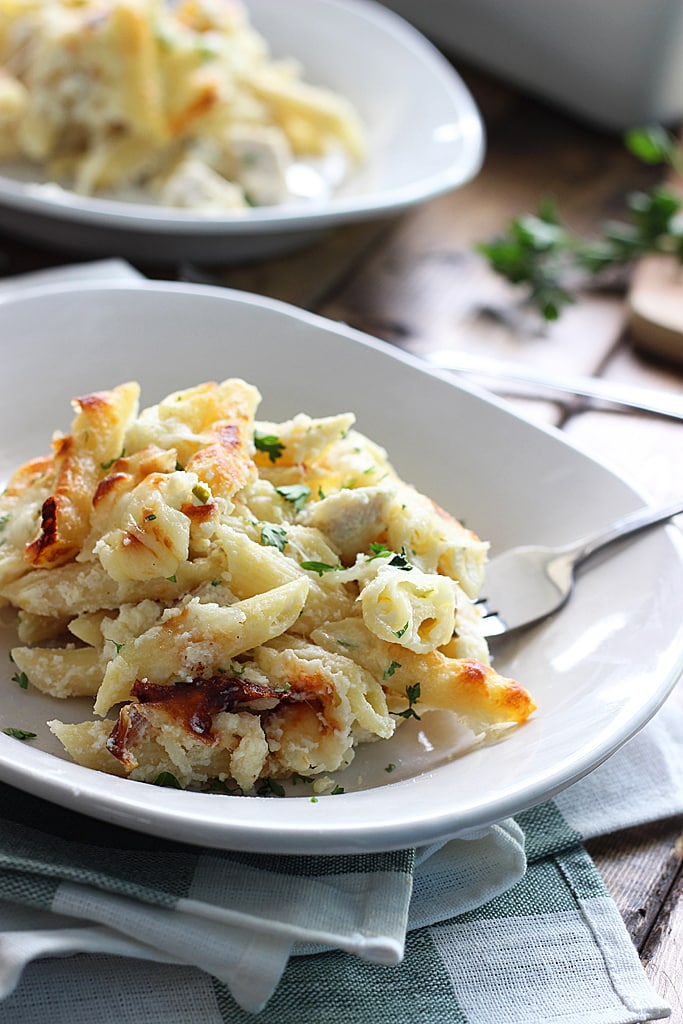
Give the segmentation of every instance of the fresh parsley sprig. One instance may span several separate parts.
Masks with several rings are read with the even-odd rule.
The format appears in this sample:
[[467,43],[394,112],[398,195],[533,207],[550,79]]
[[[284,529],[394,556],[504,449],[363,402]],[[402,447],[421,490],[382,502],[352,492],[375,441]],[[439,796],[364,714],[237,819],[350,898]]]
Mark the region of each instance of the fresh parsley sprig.
[[294,484],[292,485],[284,485],[275,488],[276,492],[288,502],[292,505],[295,512],[300,512],[311,496],[311,490],[306,484]]
[[306,570],[315,572],[321,577],[326,573],[342,570],[343,568],[341,562],[335,565],[318,561],[302,561],[300,564],[301,568]]
[[[633,192],[625,198],[627,219],[603,224],[601,237],[593,241],[582,239],[561,224],[554,200],[547,198],[542,200],[535,214],[525,213],[509,223],[505,234],[489,242],[479,243],[475,248],[486,257],[492,269],[513,284],[524,286],[529,303],[548,321],[556,320],[567,305],[575,302],[577,286],[599,278],[608,269],[627,266],[642,255],[653,253],[672,255],[683,265],[683,199],[671,187],[659,185],[648,190]],[[647,164],[667,164],[683,178],[683,149],[674,136],[661,127],[656,126],[634,129],[625,134],[624,143],[631,153]]]
[[153,785],[154,785],[164,788],[179,789],[183,788],[174,774],[168,771],[161,771],[153,781]]
[[414,684],[406,686],[406,698],[408,702],[408,707],[404,710],[400,712],[393,712],[397,717],[401,717],[407,719],[413,718],[417,720],[421,720],[421,716],[416,713],[414,706],[419,701],[421,693],[421,687],[419,681]]
[[485,256],[493,269],[512,284],[526,286],[529,301],[547,321],[557,319],[562,308],[573,301],[573,295],[562,283],[571,267],[574,256],[574,242],[569,232],[560,225],[554,201],[548,197],[540,203],[537,214],[526,213],[512,220],[508,225],[506,234],[486,243],[477,244],[476,249]]
[[284,443],[275,435],[266,434],[257,430],[254,433],[254,444],[257,451],[260,451],[268,455],[269,459],[272,463],[276,462],[281,456],[285,448]]
[[34,738],[38,735],[34,732],[12,727],[7,727],[2,730],[4,734],[16,739],[23,741]]
[[272,546],[283,552],[288,542],[286,530],[282,527],[278,525],[270,523],[264,523],[261,528],[260,537],[262,545]]
[[269,797],[273,796],[280,797],[285,797],[285,788],[278,782],[271,778],[263,778],[256,789],[257,796],[264,797]]
[[387,564],[393,567],[409,571],[414,567],[408,560],[406,555],[405,548],[402,547],[401,552],[397,553],[382,543],[370,543],[370,550],[372,553],[368,556],[368,562],[378,558],[385,558],[390,559]]

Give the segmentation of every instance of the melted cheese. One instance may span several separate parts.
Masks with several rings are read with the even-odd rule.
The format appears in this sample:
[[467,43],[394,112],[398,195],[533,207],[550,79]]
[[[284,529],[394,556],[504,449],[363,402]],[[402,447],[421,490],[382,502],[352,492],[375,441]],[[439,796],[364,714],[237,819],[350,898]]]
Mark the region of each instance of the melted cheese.
[[388,738],[414,708],[453,713],[477,733],[521,723],[535,710],[532,699],[516,681],[500,676],[490,664],[475,598],[482,581],[487,547],[476,535],[398,477],[385,451],[354,429],[349,412],[316,419],[302,413],[282,423],[256,420],[259,391],[239,378],[179,390],[139,413],[136,384],[77,399],[71,433],[56,439],[52,454],[29,462],[15,473],[0,500],[0,599],[18,609],[22,618],[14,660],[33,686],[54,697],[92,696],[94,719],[76,725],[50,724],[69,754],[86,766],[147,782],[168,771],[184,786],[201,786],[216,778],[250,792],[263,779],[311,775],[324,790],[332,773],[349,765],[359,744]]

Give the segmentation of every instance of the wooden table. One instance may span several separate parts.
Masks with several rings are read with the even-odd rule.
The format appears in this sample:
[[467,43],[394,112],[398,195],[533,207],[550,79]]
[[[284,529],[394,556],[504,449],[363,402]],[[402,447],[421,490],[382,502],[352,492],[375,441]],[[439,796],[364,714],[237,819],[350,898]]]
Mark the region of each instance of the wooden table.
[[[536,208],[540,196],[554,194],[563,218],[576,230],[590,235],[605,218],[623,216],[623,196],[632,188],[652,185],[659,173],[631,158],[617,138],[611,138],[539,104],[480,73],[459,67],[479,104],[487,127],[488,150],[484,168],[474,182],[461,190],[436,199],[399,218],[338,229],[311,249],[250,267],[139,267],[151,277],[207,281],[279,298],[374,334],[417,355],[438,348],[451,348],[563,373],[582,373],[683,394],[683,371],[638,356],[626,331],[623,294],[586,294],[554,325],[542,333],[537,322],[520,314],[516,293],[489,270],[472,245],[498,234],[512,216]],[[589,843],[589,849],[622,913],[654,987],[673,1006],[673,1022],[683,1021],[683,821],[682,817]],[[576,403],[514,397],[525,415],[558,425],[581,446],[620,471],[654,502],[683,497],[683,422],[632,412],[600,410]],[[73,257],[43,250],[0,236],[0,276],[73,261]],[[681,686],[675,698],[683,711]]]

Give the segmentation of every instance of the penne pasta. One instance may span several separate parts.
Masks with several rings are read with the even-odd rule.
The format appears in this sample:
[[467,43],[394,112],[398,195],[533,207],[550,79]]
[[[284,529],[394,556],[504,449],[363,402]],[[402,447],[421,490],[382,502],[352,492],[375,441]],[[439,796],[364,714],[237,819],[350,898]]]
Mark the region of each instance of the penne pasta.
[[12,659],[19,671],[24,673],[39,690],[54,697],[63,698],[83,696],[95,696],[101,685],[104,673],[104,659],[101,652],[92,647],[74,648],[68,647],[51,649],[43,648],[16,647],[12,649]]
[[152,683],[171,684],[177,681],[191,681],[198,677],[214,678],[236,656],[261,644],[285,631],[299,615],[304,605],[308,589],[307,580],[300,578],[275,589],[226,607],[202,602],[195,598],[164,613],[159,623],[123,646],[107,668],[94,705],[95,714],[105,714],[115,704],[128,698],[135,680],[141,677]]
[[[323,792],[332,773],[350,765],[359,744],[390,739],[405,719],[427,713],[454,714],[478,736],[493,735],[524,722],[534,711],[534,701],[522,686],[491,667],[475,599],[483,576],[487,544],[396,475],[386,452],[356,430],[350,413],[314,419],[302,413],[282,423],[256,419],[259,391],[242,380],[230,379],[180,390],[138,413],[138,387],[133,384],[79,399],[68,443],[60,438],[52,454],[18,469],[0,500],[0,521],[9,549],[0,565],[0,600],[17,611],[19,640],[12,654],[25,684],[55,698],[93,697],[93,719],[79,723],[49,722],[68,755],[87,767],[150,783],[169,772],[180,786],[200,788],[218,780],[233,792],[256,793],[270,782],[305,775]],[[59,494],[55,553],[33,558],[47,529],[35,517],[53,494]]]

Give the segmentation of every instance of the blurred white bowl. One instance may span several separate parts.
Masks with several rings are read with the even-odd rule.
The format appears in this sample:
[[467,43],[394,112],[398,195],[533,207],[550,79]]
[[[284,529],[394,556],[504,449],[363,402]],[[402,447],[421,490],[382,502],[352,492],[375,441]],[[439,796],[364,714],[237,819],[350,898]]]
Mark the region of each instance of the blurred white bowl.
[[365,163],[329,195],[236,213],[210,214],[140,202],[82,196],[36,179],[35,169],[0,167],[0,227],[26,238],[78,252],[161,262],[192,260],[231,262],[252,260],[287,252],[311,241],[333,225],[391,214],[467,183],[479,170],[485,148],[481,119],[471,95],[449,62],[411,25],[372,0],[245,0],[252,22],[268,41],[274,56],[298,58],[308,81],[334,89],[354,102],[367,128],[368,154]]
[[412,22],[445,50],[463,57],[604,128],[618,131],[651,122],[672,123],[683,117],[683,2],[674,0],[477,0],[385,0],[386,5]]

